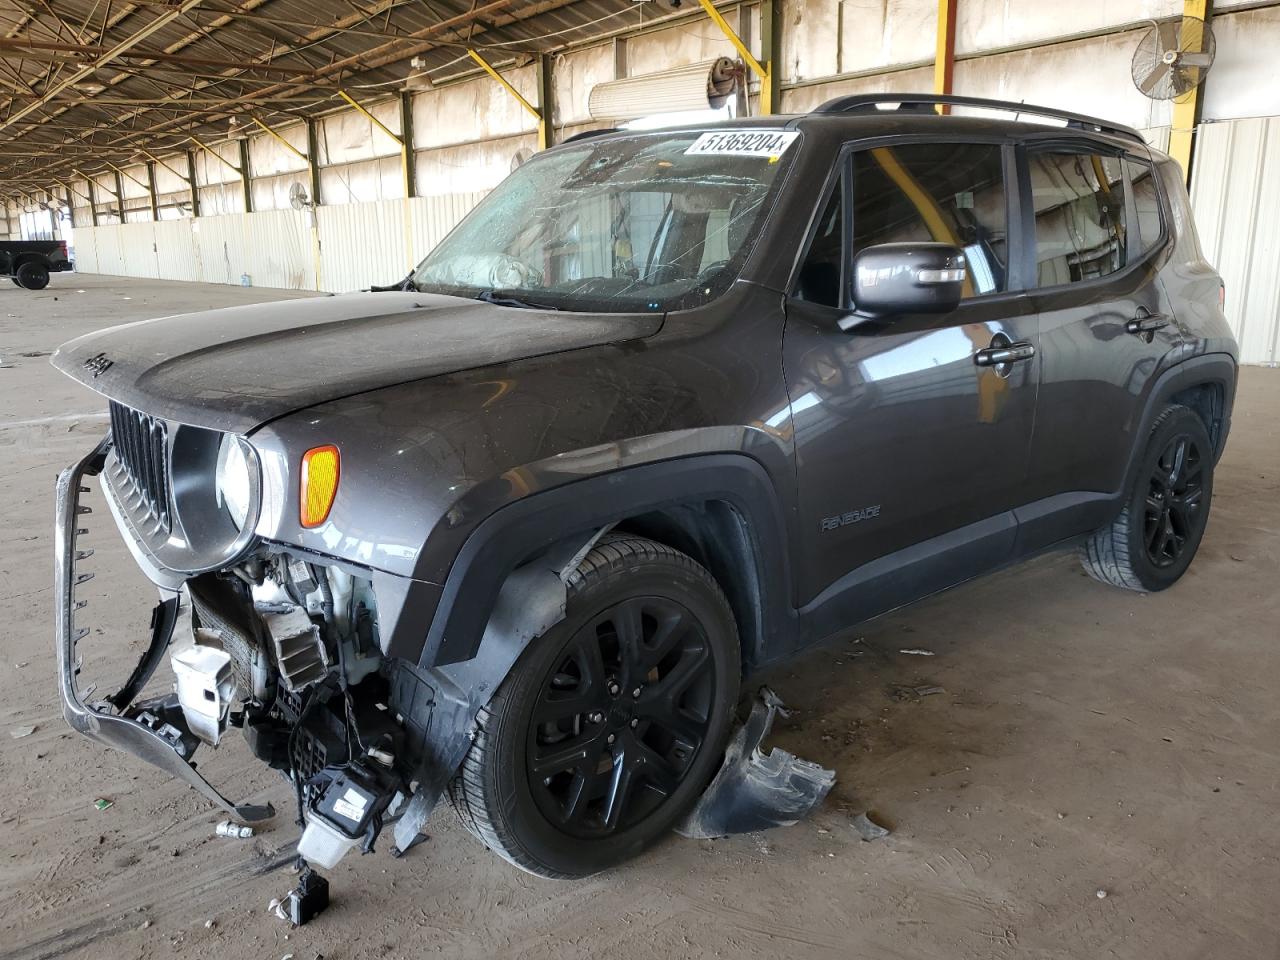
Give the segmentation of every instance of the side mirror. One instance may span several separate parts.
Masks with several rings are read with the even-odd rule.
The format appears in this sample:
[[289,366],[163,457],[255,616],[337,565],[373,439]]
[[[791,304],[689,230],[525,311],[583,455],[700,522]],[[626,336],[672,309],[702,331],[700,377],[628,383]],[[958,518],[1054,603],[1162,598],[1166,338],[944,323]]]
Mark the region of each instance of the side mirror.
[[907,242],[876,245],[860,251],[853,260],[853,301],[857,315],[840,324],[843,328],[850,329],[864,319],[885,320],[899,314],[950,312],[958,306],[967,274],[964,256],[960,249],[948,244],[931,242]]

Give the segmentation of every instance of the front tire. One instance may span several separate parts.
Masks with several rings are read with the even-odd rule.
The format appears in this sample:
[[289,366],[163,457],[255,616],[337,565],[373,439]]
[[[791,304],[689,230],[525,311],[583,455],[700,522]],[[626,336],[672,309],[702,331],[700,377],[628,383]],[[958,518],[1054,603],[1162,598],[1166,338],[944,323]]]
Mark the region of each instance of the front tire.
[[531,873],[550,878],[586,877],[631,858],[665,834],[700,794],[721,761],[739,688],[739,642],[734,617],[715,579],[689,556],[660,543],[628,535],[607,536],[590,551],[569,580],[566,618],[531,643],[478,718],[478,733],[448,792],[465,827],[494,852]]
[[34,262],[27,262],[20,265],[16,272],[15,280],[22,287],[31,290],[41,290],[48,286],[51,278],[48,269],[42,264]]
[[1085,571],[1102,582],[1127,589],[1150,592],[1168,589],[1186,572],[1197,550],[1207,523],[1212,494],[1214,453],[1211,440],[1200,416],[1183,405],[1166,406],[1153,425],[1122,513],[1111,523],[1094,532],[1083,546],[1081,557]]

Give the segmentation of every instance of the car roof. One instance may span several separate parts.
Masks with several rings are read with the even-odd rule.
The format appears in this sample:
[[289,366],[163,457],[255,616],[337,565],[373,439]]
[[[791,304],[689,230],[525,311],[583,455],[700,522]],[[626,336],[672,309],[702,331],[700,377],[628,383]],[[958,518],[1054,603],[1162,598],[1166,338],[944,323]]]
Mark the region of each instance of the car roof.
[[[918,135],[1007,139],[1035,134],[1103,137],[1114,143],[1118,140],[1146,146],[1145,140],[1137,130],[1105,120],[1039,106],[973,98],[888,94],[839,98],[806,113],[731,118],[721,121],[681,124],[651,129],[666,131],[711,131],[727,129],[770,129],[787,128],[837,137],[844,140],[904,135]],[[937,114],[931,106],[937,102],[954,103],[959,110],[977,109],[983,113]],[[590,131],[570,139],[575,140],[605,135],[650,132],[646,130],[615,130]],[[902,104],[896,109],[876,109],[877,103]],[[1009,116],[992,116],[992,111],[1001,111]]]

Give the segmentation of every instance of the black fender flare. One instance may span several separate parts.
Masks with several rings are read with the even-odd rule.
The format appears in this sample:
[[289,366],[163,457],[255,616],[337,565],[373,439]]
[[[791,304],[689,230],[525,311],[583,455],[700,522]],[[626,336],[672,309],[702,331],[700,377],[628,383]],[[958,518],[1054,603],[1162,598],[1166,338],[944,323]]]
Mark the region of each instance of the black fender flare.
[[[1215,437],[1215,460],[1223,452],[1229,430],[1238,370],[1235,358],[1226,353],[1210,353],[1189,358],[1170,367],[1160,374],[1148,395],[1143,411],[1141,423],[1150,425],[1175,395],[1189,388],[1205,384],[1214,384],[1221,387],[1223,403],[1221,421]],[[1135,442],[1130,452],[1119,497],[1122,502],[1126,493],[1131,487],[1144,450],[1144,444]]]
[[760,636],[752,639],[763,649],[789,648],[796,630],[783,506],[769,474],[758,461],[742,453],[714,453],[634,466],[578,480],[521,498],[495,511],[472,531],[452,564],[417,662],[423,667],[459,662],[474,657],[503,583],[514,570],[556,544],[640,514],[676,505],[713,501],[726,502],[742,520],[755,563],[753,573]]

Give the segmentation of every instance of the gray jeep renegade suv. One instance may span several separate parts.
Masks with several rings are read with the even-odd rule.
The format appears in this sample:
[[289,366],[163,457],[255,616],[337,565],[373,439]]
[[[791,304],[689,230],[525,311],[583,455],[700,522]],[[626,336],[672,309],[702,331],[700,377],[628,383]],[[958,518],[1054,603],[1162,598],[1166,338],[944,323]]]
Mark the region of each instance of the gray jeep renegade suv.
[[[1222,312],[1222,282],[1198,248],[1180,169],[1130,129],[1058,111],[963,98],[839,98],[804,116],[745,119],[722,126],[584,135],[534,157],[494,190],[403,282],[385,291],[211,311],[102,330],[62,346],[52,363],[110,401],[111,432],[57,482],[57,635],[65,716],[78,731],[154,763],[248,822],[270,815],[270,807],[230,804],[194,769],[193,752],[239,728],[252,752],[295,784],[306,858],[326,866],[394,824],[394,854],[409,849],[436,802],[446,795],[477,838],[516,865],[546,876],[589,875],[638,852],[687,812],[720,763],[743,677],[845,627],[1049,548],[1076,547],[1093,577],[1130,590],[1161,591],[1187,570],[1206,527],[1214,468],[1229,431],[1238,353]],[[80,610],[90,496],[105,503],[140,567],[159,589],[147,651],[122,688],[104,700],[79,689],[93,609]],[[177,684],[139,697],[168,651]],[[940,101],[971,115],[938,115]]]

